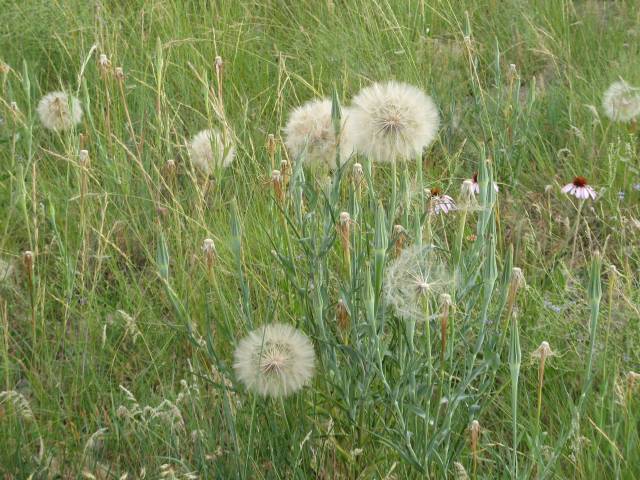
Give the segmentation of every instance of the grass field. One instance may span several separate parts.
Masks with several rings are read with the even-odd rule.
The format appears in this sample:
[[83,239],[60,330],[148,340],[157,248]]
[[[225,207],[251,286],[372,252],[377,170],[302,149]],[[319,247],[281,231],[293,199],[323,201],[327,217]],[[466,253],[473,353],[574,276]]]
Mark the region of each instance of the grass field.
[[[640,9],[637,1],[507,0],[262,0],[0,1],[0,474],[6,479],[130,478],[379,479],[429,478],[640,479],[640,376],[640,228],[640,168],[636,122],[612,122],[601,107],[604,90],[619,78],[640,86]],[[418,86],[433,98],[442,119],[436,140],[417,158],[394,165],[356,155],[335,172],[306,165],[283,146],[283,132],[290,110],[313,98],[327,97],[344,109],[363,86],[392,79]],[[315,375],[306,387],[287,397],[262,397],[247,389],[234,370],[234,348],[252,330],[271,322],[293,325],[310,338],[316,355]],[[425,251],[442,284],[417,299],[418,319],[401,316],[393,307],[393,278],[407,274],[397,260],[414,251]],[[237,148],[234,163],[207,176],[196,170],[186,145],[199,130],[215,127]],[[42,95],[58,89],[78,97],[85,115],[76,127],[58,132],[45,129],[36,110]],[[461,208],[448,214],[431,215],[424,190],[436,187],[453,197]],[[598,196],[582,201],[560,190],[576,176],[586,177]],[[462,199],[461,183],[479,171],[478,205]],[[212,239],[216,250],[203,248],[204,239]],[[365,165],[361,179],[352,165]],[[539,348],[546,340],[554,354]]]

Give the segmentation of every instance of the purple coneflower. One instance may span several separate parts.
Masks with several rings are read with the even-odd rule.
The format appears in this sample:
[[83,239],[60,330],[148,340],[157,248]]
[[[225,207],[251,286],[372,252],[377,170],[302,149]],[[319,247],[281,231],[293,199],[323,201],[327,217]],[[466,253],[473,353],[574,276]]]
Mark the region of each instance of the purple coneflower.
[[449,196],[443,193],[441,189],[437,187],[430,190],[430,212],[436,215],[442,213],[447,214],[452,211],[458,209],[452,197]]
[[[472,180],[472,190],[474,194],[479,194],[480,192],[480,187],[478,181],[478,174],[476,171],[473,176],[471,180]],[[496,193],[500,192],[499,191],[499,186],[494,181],[493,186]]]
[[594,189],[589,185],[587,179],[581,176],[578,176],[573,179],[572,183],[567,184],[562,188],[562,192],[572,195],[579,199],[585,199],[592,198],[594,201],[596,198],[596,193]]

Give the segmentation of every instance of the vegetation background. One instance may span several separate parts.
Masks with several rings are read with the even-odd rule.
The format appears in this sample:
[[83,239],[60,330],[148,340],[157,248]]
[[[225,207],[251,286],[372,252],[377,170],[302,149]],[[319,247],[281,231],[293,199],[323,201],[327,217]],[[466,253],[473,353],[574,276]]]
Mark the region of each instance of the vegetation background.
[[[161,1],[0,0],[0,59],[11,68],[0,75],[0,313],[1,325],[0,472],[6,478],[640,478],[640,393],[629,371],[640,371],[639,288],[640,178],[635,125],[611,123],[601,112],[602,92],[619,77],[640,85],[640,6],[637,1],[518,0],[428,1],[351,0]],[[271,170],[287,155],[279,143],[273,158],[265,146],[269,133],[279,139],[289,111],[310,98],[336,94],[344,106],[362,86],[389,78],[417,85],[432,95],[443,117],[439,137],[423,158],[424,182],[457,197],[462,180],[481,170],[483,213],[471,212],[460,230],[459,214],[436,219],[426,236],[440,247],[465,286],[454,294],[455,310],[445,359],[440,366],[438,331],[420,334],[415,353],[402,341],[402,324],[385,311],[376,275],[394,258],[392,225],[407,220],[410,200],[397,218],[389,210],[390,169],[378,167],[359,208],[348,166],[326,199],[322,196],[324,172],[304,172],[280,204],[270,184]],[[255,398],[236,383],[231,366],[234,345],[251,327],[275,320],[296,325],[312,337],[319,353],[318,373],[312,385],[298,395],[280,401]],[[185,145],[188,138],[210,125],[230,128],[238,150],[234,164],[207,183],[191,168]],[[61,136],[45,131],[36,120],[35,107],[43,93],[61,88],[78,94],[86,114],[78,130]],[[333,224],[342,209],[357,218],[352,239],[353,263],[346,268]],[[578,174],[587,177],[600,196],[583,207],[558,189]],[[529,355],[545,340],[557,355],[548,358],[538,414],[539,361]],[[522,268],[526,281],[513,306],[508,304],[512,265]],[[214,239],[217,252],[214,267],[209,269],[201,248],[205,237]],[[103,52],[125,78],[101,72],[96,59]],[[349,307],[348,327],[339,327],[335,308],[341,298]],[[214,60],[218,55],[224,62],[220,103]],[[501,189],[496,199],[485,191],[492,174]],[[33,275],[24,266],[23,251],[34,252]],[[79,148],[90,151],[90,165],[78,164]],[[463,259],[456,258],[454,237],[463,241]],[[400,198],[409,198],[412,186],[403,184]],[[480,432],[473,442],[472,420],[479,421]]]

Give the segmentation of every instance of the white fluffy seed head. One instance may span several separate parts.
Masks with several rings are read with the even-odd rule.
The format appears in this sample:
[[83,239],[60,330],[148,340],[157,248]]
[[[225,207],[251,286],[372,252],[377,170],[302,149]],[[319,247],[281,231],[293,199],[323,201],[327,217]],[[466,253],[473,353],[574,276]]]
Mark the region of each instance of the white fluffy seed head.
[[190,157],[194,165],[203,173],[208,175],[216,168],[220,166],[226,168],[233,162],[236,151],[234,146],[228,141],[225,143],[222,134],[217,130],[211,129],[201,131],[193,137],[188,147]]
[[421,321],[425,320],[424,300],[426,296],[432,296],[437,299],[441,293],[445,293],[446,288],[451,282],[451,278],[447,271],[443,261],[433,246],[427,245],[423,246],[415,245],[406,249],[387,267],[384,278],[386,303],[391,307],[397,317],[408,320]]
[[612,83],[604,93],[602,104],[606,115],[613,121],[626,122],[634,119],[640,115],[640,89],[631,86],[623,80]]
[[313,346],[309,338],[300,331],[286,324],[275,323],[261,327],[251,332],[239,342],[234,354],[234,368],[237,378],[245,385],[247,389],[262,396],[283,397],[297,392],[310,382],[313,376],[315,368],[315,354]]
[[350,126],[350,108],[342,108],[340,138],[336,139],[335,132],[332,121],[332,102],[328,99],[315,99],[307,102],[290,113],[288,121],[284,129],[285,143],[290,155],[294,159],[301,157],[304,162],[313,165],[327,165],[334,170],[337,166],[336,155],[339,140],[340,161],[344,164],[354,151],[351,143]]
[[391,81],[386,83],[376,83],[360,91],[353,100],[352,105],[349,131],[353,144],[358,152],[379,162],[391,162],[397,160],[406,160],[421,155],[424,148],[433,142],[437,134],[439,123],[439,113],[432,99],[421,90],[411,85]]
[[61,91],[55,91],[47,94],[41,99],[38,105],[37,110],[40,120],[45,128],[54,131],[62,131],[67,130],[80,123],[83,114],[80,102],[76,97]]

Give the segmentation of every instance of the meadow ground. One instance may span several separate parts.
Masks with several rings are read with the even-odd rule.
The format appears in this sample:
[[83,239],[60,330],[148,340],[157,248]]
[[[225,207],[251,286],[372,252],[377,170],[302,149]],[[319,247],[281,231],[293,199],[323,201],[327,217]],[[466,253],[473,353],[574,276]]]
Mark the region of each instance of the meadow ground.
[[[0,0],[0,473],[5,479],[106,478],[459,478],[640,479],[640,353],[639,302],[640,172],[637,122],[610,121],[602,107],[603,91],[619,78],[640,86],[640,9],[637,1],[518,0],[436,1],[343,0],[177,1]],[[432,96],[442,118],[437,138],[420,157],[392,166],[358,155],[335,172],[305,164],[282,145],[289,111],[314,97],[327,97],[345,110],[361,87],[391,79],[416,85]],[[277,322],[294,326],[309,337],[315,353],[315,374],[307,386],[288,396],[262,397],[246,387],[234,366],[234,348],[253,328]],[[232,164],[203,176],[186,146],[195,132],[215,126],[237,150]],[[78,96],[84,115],[77,126],[63,131],[48,131],[36,111],[41,96],[57,89]],[[577,175],[586,177],[598,195],[582,201],[560,190]],[[423,191],[439,187],[461,207],[448,214],[429,213],[435,199]],[[480,194],[464,199],[460,184],[479,171]],[[260,373],[280,368],[277,359]]]

